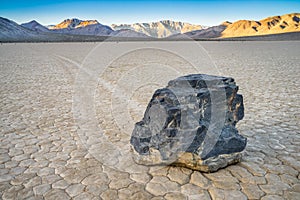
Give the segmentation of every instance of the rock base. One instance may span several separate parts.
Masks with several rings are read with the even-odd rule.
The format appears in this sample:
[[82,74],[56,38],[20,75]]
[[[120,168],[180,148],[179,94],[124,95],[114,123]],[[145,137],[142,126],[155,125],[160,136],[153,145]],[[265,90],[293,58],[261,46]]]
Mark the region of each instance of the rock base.
[[176,161],[172,162],[162,159],[162,158],[158,150],[154,149],[150,149],[150,154],[146,156],[138,154],[138,153],[133,150],[133,155],[134,161],[138,164],[150,166],[163,166],[168,165],[189,168],[195,170],[209,173],[214,172],[220,169],[224,168],[229,165],[235,164],[241,161],[242,155],[242,153],[240,152],[228,154],[223,154],[203,160],[196,154],[195,154],[188,152],[184,152],[180,153],[179,157]]

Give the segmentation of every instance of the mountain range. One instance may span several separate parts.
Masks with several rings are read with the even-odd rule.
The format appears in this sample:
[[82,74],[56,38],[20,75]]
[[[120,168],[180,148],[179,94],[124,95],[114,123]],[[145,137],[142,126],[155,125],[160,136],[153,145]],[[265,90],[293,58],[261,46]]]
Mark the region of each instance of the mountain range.
[[182,22],[177,22],[169,20],[161,20],[163,21],[156,22],[144,23],[124,24],[117,25],[112,23],[111,27],[115,30],[129,29],[134,31],[143,33],[146,35],[156,38],[162,38],[170,36],[176,34],[181,33],[185,33],[191,31],[197,30],[201,30],[207,27],[201,26],[203,25],[198,25]]
[[109,37],[123,38],[130,38],[151,39],[160,38],[179,39],[186,38],[199,39],[226,38],[252,36],[257,36],[273,34],[291,33],[294,32],[300,33],[300,13],[285,14],[287,15],[269,17],[258,21],[250,20],[239,20],[233,23],[226,21],[219,25],[210,27],[182,22],[177,22],[169,20],[164,20],[157,22],[126,24],[113,24],[110,26],[104,25],[95,20],[67,19],[56,25],[44,26],[34,20],[20,25],[8,19],[0,17],[0,41],[53,41],[94,40],[105,39]]

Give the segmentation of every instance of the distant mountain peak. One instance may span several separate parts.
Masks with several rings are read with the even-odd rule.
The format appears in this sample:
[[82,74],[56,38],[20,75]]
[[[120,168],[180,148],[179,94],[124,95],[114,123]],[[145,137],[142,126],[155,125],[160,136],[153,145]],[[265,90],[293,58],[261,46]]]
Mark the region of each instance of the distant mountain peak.
[[46,27],[42,25],[35,20],[34,20],[30,21],[31,22],[21,24],[21,26],[29,29],[33,31],[42,32],[49,32],[50,30]]
[[85,27],[90,25],[99,24],[101,24],[96,20],[81,20],[76,18],[72,18],[70,19],[66,19],[64,20],[60,23],[56,25],[49,27],[51,29],[67,29],[65,28],[73,29],[81,27]]

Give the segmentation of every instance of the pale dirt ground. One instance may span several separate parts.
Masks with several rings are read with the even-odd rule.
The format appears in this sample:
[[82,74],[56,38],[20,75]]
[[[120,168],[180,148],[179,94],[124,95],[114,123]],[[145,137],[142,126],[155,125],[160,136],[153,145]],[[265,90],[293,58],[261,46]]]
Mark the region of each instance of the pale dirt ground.
[[[113,42],[102,44],[90,53],[97,43],[23,44],[4,44],[0,46],[0,92],[1,96],[0,107],[0,199],[182,199],[300,199],[300,91],[300,42],[202,42],[196,44],[192,42],[139,42]],[[241,163],[230,166],[215,173],[207,174],[183,168],[169,167],[149,167],[137,165],[132,161],[128,142],[134,123],[141,119],[146,106],[154,90],[165,86],[168,80],[189,73],[204,73],[234,77],[244,97],[245,118],[237,124],[241,134],[248,138],[248,143]],[[210,57],[201,49],[198,44],[203,45]],[[123,54],[131,49],[136,51]],[[110,65],[100,65],[109,61]],[[196,68],[187,62],[195,64]]]

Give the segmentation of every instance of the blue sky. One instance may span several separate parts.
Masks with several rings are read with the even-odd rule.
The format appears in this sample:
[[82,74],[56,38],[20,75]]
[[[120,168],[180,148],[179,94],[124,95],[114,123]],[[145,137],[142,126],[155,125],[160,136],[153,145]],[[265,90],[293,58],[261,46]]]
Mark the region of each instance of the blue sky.
[[109,1],[105,0],[101,1],[65,0],[30,0],[26,1],[22,0],[1,1],[0,12],[0,16],[5,17],[20,23],[27,22],[34,19],[45,25],[56,24],[67,18],[92,19],[97,19],[100,23],[109,25],[113,23],[117,24],[122,23],[147,22],[156,21],[167,19],[205,25],[217,25],[226,20],[231,21],[235,21],[241,19],[249,19],[258,20],[269,16],[280,15],[295,12],[300,12],[300,0],[265,0],[259,1],[255,0],[251,1],[223,0],[172,0],[156,0],[152,1],[144,0],[133,0],[127,1],[113,0]]

